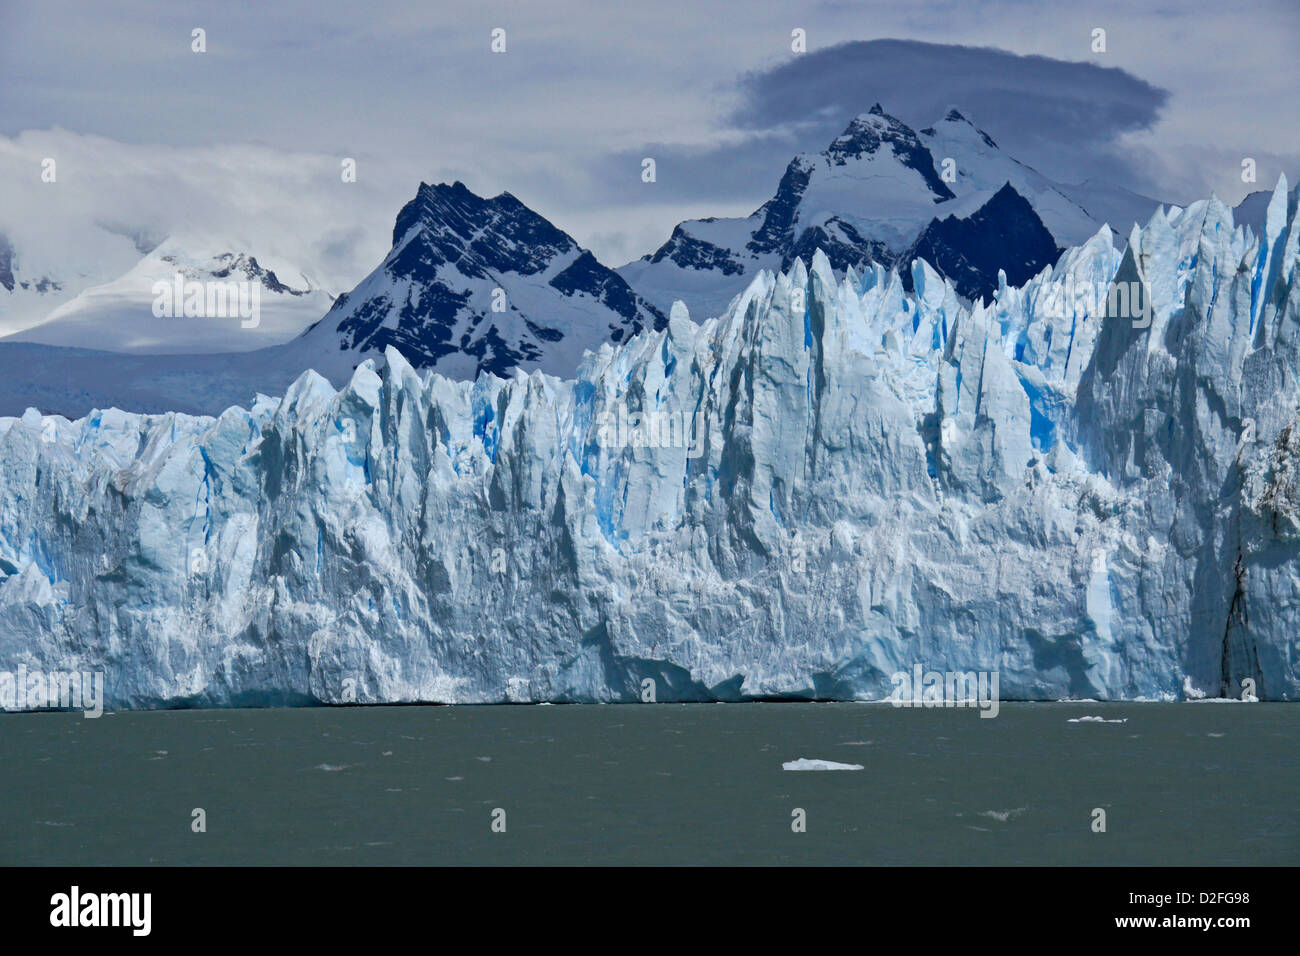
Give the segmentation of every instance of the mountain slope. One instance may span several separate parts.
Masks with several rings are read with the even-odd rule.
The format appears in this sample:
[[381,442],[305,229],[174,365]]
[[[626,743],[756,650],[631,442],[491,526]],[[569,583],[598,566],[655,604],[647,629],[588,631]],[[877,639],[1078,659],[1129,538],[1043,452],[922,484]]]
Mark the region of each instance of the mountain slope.
[[508,193],[483,199],[459,183],[420,186],[416,196],[399,212],[393,232],[393,248],[382,263],[295,344],[309,367],[347,372],[367,356],[380,356],[389,345],[399,348],[417,368],[432,368],[454,377],[471,378],[484,371],[506,376],[516,367],[572,375],[584,350],[605,341],[619,342],[645,328],[663,328],[665,314],[638,297],[625,282],[560,230]]
[[[249,253],[247,241],[177,236],[162,241],[120,278],[86,289],[52,311],[44,320],[10,337],[6,341],[139,354],[195,354],[251,351],[291,340],[312,324],[331,305],[332,297],[315,280],[279,257]],[[185,311],[195,283],[203,294]],[[160,289],[166,289],[167,301],[159,300]],[[181,295],[174,294],[179,276]]]

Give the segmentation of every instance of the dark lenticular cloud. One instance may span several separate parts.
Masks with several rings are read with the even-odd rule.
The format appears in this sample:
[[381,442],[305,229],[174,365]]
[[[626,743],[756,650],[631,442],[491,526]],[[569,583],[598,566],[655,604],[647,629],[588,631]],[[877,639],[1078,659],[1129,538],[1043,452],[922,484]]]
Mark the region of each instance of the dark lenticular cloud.
[[[1100,178],[1134,190],[1158,189],[1143,175],[1144,162],[1117,149],[1119,136],[1152,127],[1169,94],[1119,68],[1012,53],[997,49],[886,39],[850,42],[796,56],[775,67],[748,74],[741,79],[742,106],[727,120],[731,128],[748,134],[742,142],[706,151],[666,145],[648,146],[644,154],[657,157],[660,187],[675,198],[746,198],[762,183],[758,199],[767,197],[793,153],[824,148],[852,118],[877,103],[916,129],[931,125],[954,106],[992,136],[1006,152],[1062,183]],[[619,157],[616,166],[624,170],[629,157]]]
[[[734,118],[737,127],[755,130],[802,122],[815,115],[826,116],[830,129],[841,125],[876,101],[910,125],[927,126],[954,105],[972,117],[1013,154],[1024,154],[1025,161],[1052,160],[1051,173],[1070,161],[1070,153],[1105,151],[1119,134],[1151,128],[1169,94],[1119,68],[1022,55],[995,49],[899,40],[877,40],[846,43],[793,58],[775,69],[749,74],[743,81],[746,102]],[[1087,159],[1078,168],[1085,177],[1091,170]]]

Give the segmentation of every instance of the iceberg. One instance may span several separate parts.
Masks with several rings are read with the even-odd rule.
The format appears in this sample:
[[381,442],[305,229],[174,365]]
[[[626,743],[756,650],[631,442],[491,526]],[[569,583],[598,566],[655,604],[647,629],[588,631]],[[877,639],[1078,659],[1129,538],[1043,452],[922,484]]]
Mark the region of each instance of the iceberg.
[[[697,325],[679,304],[665,326],[588,354],[573,381],[534,372],[460,382],[414,370],[396,349],[361,363],[343,389],[308,371],[285,392],[212,417],[99,410],[75,422],[35,412],[0,422],[0,670],[103,671],[106,709],[410,702],[725,701],[774,698],[880,700],[916,661],[951,671],[997,671],[1003,700],[1242,698],[1283,701],[1300,695],[1300,247],[1297,194],[1279,181],[1259,236],[1216,199],[1160,210],[1120,248],[1107,227],[1017,288],[1000,279],[993,301],[967,302],[923,260],[910,263],[909,282],[879,266],[837,273],[822,253],[781,273],[761,272],[723,314]],[[1061,288],[1143,288],[1143,315],[1111,314],[1112,295],[1061,296]],[[643,423],[688,417],[692,442],[666,441]],[[634,425],[613,443],[598,423],[623,417]]]
[[864,769],[863,765],[843,763],[821,759],[799,758],[795,760],[783,763],[783,770],[788,771],[852,771]]

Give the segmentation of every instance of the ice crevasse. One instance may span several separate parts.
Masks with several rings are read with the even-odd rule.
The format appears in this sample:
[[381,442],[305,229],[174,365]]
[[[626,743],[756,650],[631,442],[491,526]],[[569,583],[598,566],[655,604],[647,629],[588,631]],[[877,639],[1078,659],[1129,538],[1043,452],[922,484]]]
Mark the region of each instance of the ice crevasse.
[[[1217,198],[1159,211],[1119,249],[1107,228],[1018,289],[1002,285],[992,303],[965,304],[924,261],[911,265],[914,292],[879,266],[837,277],[822,254],[782,275],[761,274],[722,316],[697,324],[676,307],[667,328],[589,353],[575,381],[535,374],[461,382],[415,372],[396,351],[360,366],[342,391],[308,371],[285,393],[212,418],[99,411],[75,422],[38,413],[0,420],[0,669],[103,670],[109,708],[330,703],[641,700],[649,679],[659,701],[794,697],[873,700],[890,694],[892,674],[912,669],[998,671],[1002,699],[1239,697],[1244,685],[1266,700],[1300,697],[1300,235],[1296,193],[1279,182],[1261,237],[1240,226]],[[688,441],[612,440],[603,427],[619,413],[685,415]],[[1151,311],[1140,321],[1058,294],[1061,287],[1138,286]]]

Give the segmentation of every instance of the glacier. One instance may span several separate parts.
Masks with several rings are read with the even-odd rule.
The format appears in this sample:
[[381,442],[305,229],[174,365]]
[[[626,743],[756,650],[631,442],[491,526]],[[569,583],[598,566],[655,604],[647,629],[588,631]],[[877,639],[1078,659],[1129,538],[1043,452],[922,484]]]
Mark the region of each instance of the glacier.
[[[1262,234],[1240,226],[1217,198],[1159,210],[1120,244],[1106,227],[1018,288],[1001,281],[993,302],[967,303],[923,260],[904,277],[879,265],[837,274],[823,253],[780,274],[760,272],[723,314],[696,325],[679,303],[665,327],[589,353],[573,381],[534,372],[460,382],[414,370],[396,349],[361,363],[343,389],[307,371],[286,392],[210,417],[101,410],[75,421],[34,411],[0,423],[0,669],[103,670],[107,708],[418,702],[637,701],[689,701],[785,698],[884,700],[893,674],[913,667],[999,672],[1002,699],[1294,699],[1300,695],[1300,231],[1296,192],[1281,179],[1270,200]],[[645,427],[614,444],[599,424],[618,411],[648,422],[662,413],[690,418],[692,448]],[[1139,320],[1060,295],[1061,287],[1109,288],[1140,288],[1147,309]]]

